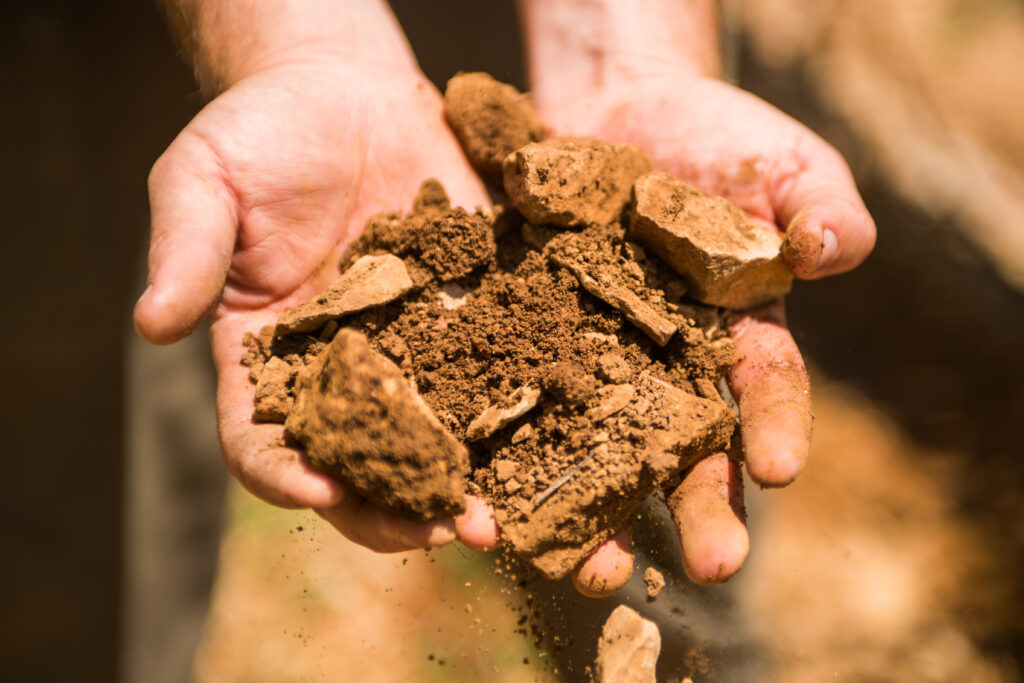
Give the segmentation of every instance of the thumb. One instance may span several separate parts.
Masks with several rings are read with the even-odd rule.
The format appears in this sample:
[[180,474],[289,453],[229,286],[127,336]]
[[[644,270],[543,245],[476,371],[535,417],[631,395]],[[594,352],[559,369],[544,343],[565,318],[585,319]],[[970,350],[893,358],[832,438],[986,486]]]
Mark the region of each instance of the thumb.
[[782,256],[794,274],[803,279],[813,279],[849,271],[861,263],[874,247],[876,236],[875,225],[856,188],[851,172],[842,157],[833,149],[827,147],[820,156],[799,173],[788,188],[784,188],[776,208],[779,223],[786,226],[786,235],[782,250]]
[[172,343],[188,335],[202,320],[217,300],[223,287],[234,246],[237,225],[236,200],[229,188],[216,155],[202,139],[186,132],[179,136],[153,166],[148,181],[151,217],[148,285],[135,307],[134,320],[139,334],[148,341],[158,344]]

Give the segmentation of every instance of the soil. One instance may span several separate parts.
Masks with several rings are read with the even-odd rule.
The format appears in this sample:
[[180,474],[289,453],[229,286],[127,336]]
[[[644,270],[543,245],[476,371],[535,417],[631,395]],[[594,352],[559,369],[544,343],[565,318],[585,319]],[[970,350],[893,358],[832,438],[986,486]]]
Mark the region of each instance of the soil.
[[[607,188],[596,205],[590,192],[558,196],[560,214],[586,217],[545,225],[528,223],[515,205],[468,210],[451,207],[438,181],[425,182],[409,213],[376,215],[342,261],[342,277],[323,294],[283,313],[277,325],[247,337],[246,363],[257,386],[256,420],[285,422],[287,434],[304,445],[311,464],[353,485],[366,499],[411,519],[434,519],[460,511],[463,490],[490,499],[505,540],[548,578],[562,577],[624,523],[639,503],[657,488],[674,484],[682,471],[704,456],[729,447],[737,419],[716,388],[736,357],[720,309],[689,299],[680,274],[627,238],[630,195],[620,189],[650,167],[638,149],[577,138],[528,144],[578,156],[553,166],[538,191],[562,187],[556,169],[569,168],[580,188]],[[521,178],[524,164],[504,164]],[[614,158],[627,159],[625,172]]]

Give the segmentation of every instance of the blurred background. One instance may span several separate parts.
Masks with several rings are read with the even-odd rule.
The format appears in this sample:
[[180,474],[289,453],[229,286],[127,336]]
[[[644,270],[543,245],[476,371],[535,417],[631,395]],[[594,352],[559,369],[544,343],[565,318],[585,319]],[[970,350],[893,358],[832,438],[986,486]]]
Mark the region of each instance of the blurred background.
[[[232,488],[222,515],[223,487],[210,413],[180,428],[150,429],[129,417],[146,407],[132,399],[139,385],[163,387],[181,402],[209,400],[208,366],[177,372],[184,354],[203,351],[201,335],[185,347],[147,351],[132,340],[129,311],[141,288],[148,223],[145,182],[150,164],[203,103],[157,8],[149,2],[10,0],[0,7],[2,105],[0,275],[6,308],[1,347],[3,439],[0,677],[12,681],[111,681],[133,666],[124,648],[148,628],[135,608],[180,614],[178,630],[149,632],[162,646],[152,657],[183,658],[199,637],[212,563],[176,568],[190,548],[220,549],[220,568],[196,663],[198,681],[380,680],[575,680],[555,626],[530,634],[529,603],[488,560],[453,547],[440,552],[377,557],[343,541],[307,513],[275,510]],[[812,458],[805,475],[785,491],[748,491],[754,511],[751,558],[740,576],[721,589],[724,622],[738,623],[759,652],[756,681],[1017,681],[1024,665],[1024,448],[1024,6],[1020,0],[736,0],[726,3],[726,51],[738,83],[812,127],[846,155],[880,231],[877,249],[865,265],[850,275],[796,287],[789,304],[792,329],[812,368],[817,423]],[[508,3],[394,1],[426,74],[440,84],[457,70],[483,69],[525,88],[514,8]],[[662,655],[666,679],[709,680],[724,670],[711,643],[717,617],[712,609],[707,632],[689,632],[687,649],[666,648]],[[172,444],[193,466],[171,483],[161,480],[159,464],[139,467],[131,451],[153,441]],[[685,578],[670,577],[670,592],[651,605],[627,591],[636,608],[685,620],[696,608]],[[158,589],[139,578],[147,568],[175,567],[169,582],[197,608],[154,601]],[[194,504],[169,528],[146,526],[169,486]],[[604,602],[574,636],[591,651]]]

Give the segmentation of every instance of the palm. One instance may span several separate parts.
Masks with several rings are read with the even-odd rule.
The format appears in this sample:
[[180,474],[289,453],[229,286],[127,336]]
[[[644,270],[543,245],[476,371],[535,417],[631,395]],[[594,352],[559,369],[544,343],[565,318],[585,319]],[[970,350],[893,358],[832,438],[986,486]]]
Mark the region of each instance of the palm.
[[[429,176],[441,179],[456,202],[470,206],[486,203],[487,195],[444,124],[439,94],[425,80],[407,73],[377,72],[331,64],[300,64],[276,68],[241,81],[211,103],[186,128],[153,169],[152,184],[155,266],[151,268],[151,280],[170,279],[180,288],[197,279],[207,286],[185,300],[217,300],[211,332],[218,377],[218,411],[223,454],[230,470],[254,493],[278,505],[332,508],[324,514],[356,540],[385,551],[404,545],[392,534],[369,535],[350,522],[357,514],[372,526],[385,527],[392,521],[365,505],[333,481],[309,469],[294,450],[282,445],[283,427],[251,422],[254,389],[240,363],[242,336],[272,322],[283,309],[315,294],[339,275],[339,255],[360,232],[373,213],[408,208],[419,184]],[[430,538],[430,527],[391,526],[421,546]],[[201,268],[220,249],[222,281]],[[167,248],[168,258],[161,257],[161,220],[171,222]],[[201,308],[183,316],[201,319]],[[136,314],[146,323],[146,309]]]

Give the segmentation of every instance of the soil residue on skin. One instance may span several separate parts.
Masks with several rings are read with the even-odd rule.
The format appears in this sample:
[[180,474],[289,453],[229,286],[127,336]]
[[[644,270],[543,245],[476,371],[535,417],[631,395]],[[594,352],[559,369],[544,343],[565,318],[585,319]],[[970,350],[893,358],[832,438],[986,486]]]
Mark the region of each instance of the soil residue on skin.
[[[596,220],[591,196],[559,197],[559,211],[589,219],[544,225],[527,222],[516,207],[452,208],[439,183],[427,180],[408,214],[390,213],[371,218],[364,234],[343,258],[343,272],[332,292],[283,313],[282,320],[321,320],[319,307],[357,302],[316,328],[269,327],[248,338],[244,361],[259,389],[254,419],[285,422],[288,434],[305,446],[311,464],[355,485],[368,500],[413,519],[439,518],[458,511],[463,490],[490,499],[505,540],[547,577],[561,577],[616,530],[653,490],[679,481],[680,473],[699,459],[729,446],[737,419],[715,388],[736,359],[721,310],[689,299],[686,286],[673,269],[627,237],[630,194],[609,180]],[[564,163],[581,187],[601,187],[609,172],[608,143],[575,139],[568,146],[553,140],[553,148],[577,156]],[[346,295],[337,285],[347,278],[359,286],[359,296]],[[633,178],[648,168],[628,149]],[[429,411],[417,411],[419,398]]]

